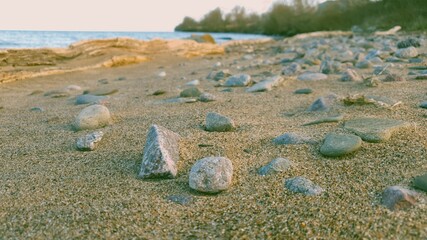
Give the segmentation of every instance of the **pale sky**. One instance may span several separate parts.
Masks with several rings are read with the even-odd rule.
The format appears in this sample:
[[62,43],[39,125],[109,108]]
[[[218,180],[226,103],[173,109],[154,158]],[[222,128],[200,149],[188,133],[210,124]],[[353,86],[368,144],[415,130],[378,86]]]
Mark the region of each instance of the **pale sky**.
[[182,22],[183,18],[186,16],[199,20],[207,13],[219,6],[227,14],[232,8],[238,5],[243,6],[250,12],[265,13],[275,0],[120,0],[116,1],[108,0],[0,0],[0,4],[2,9],[0,16],[0,30],[59,30],[92,31],[173,31],[174,27]]

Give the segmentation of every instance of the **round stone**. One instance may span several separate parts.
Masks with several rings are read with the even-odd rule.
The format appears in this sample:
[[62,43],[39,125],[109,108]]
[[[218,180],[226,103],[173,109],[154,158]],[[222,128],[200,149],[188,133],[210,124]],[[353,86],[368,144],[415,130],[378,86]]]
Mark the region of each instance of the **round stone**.
[[110,112],[109,112],[108,108],[102,105],[92,105],[83,109],[78,115],[75,120],[73,125],[75,129],[75,130],[80,131],[78,130],[95,129],[100,128],[105,126],[109,124],[111,120]]
[[310,180],[300,176],[298,177],[290,178],[285,181],[285,187],[291,191],[297,193],[301,193],[305,195],[320,195],[320,194],[325,191],[319,186],[315,184]]
[[262,167],[258,170],[258,174],[263,176],[280,172],[283,172],[287,170],[292,166],[292,162],[289,160],[285,158],[277,158],[273,160],[266,165]]
[[332,157],[338,157],[357,151],[361,146],[362,141],[360,137],[350,134],[337,134],[331,133],[326,136],[326,137],[323,144],[320,149],[321,154],[325,156]]
[[210,193],[217,193],[228,189],[231,184],[232,180],[233,170],[232,162],[228,159],[224,157],[208,157],[198,160],[192,167],[189,176],[189,186],[193,189],[201,192]]
[[235,129],[235,125],[232,119],[229,118],[220,114],[212,112],[211,112],[207,114],[206,119],[206,129],[207,131],[216,132],[223,132],[232,131]]
[[184,90],[180,93],[180,97],[199,97],[202,93],[202,92],[199,88],[195,87],[190,87],[192,88],[188,88]]
[[424,191],[427,192],[427,173],[424,174],[416,177],[415,176],[413,183],[414,187],[415,187]]

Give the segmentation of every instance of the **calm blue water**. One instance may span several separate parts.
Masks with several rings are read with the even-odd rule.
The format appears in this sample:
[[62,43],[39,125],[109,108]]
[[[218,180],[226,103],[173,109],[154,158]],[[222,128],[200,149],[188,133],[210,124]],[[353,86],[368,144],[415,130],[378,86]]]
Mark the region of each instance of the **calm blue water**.
[[[0,49],[11,48],[30,48],[53,47],[66,47],[73,43],[81,40],[94,39],[100,39],[120,37],[129,37],[144,40],[150,40],[155,38],[168,39],[183,39],[188,37],[195,33],[175,32],[88,32],[66,31],[16,31],[0,30]],[[222,33],[211,33],[211,34],[219,44],[230,39],[236,40],[264,38],[267,36],[260,35],[244,34]]]

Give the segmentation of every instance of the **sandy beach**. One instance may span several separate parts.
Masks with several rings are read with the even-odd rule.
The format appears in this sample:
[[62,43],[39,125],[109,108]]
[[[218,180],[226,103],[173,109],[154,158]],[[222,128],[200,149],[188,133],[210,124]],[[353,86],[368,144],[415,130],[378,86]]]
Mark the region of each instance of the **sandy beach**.
[[[145,43],[130,40],[76,44],[73,48],[53,50],[52,57],[43,58],[45,63],[21,65],[24,59],[40,59],[36,53],[30,58],[19,58],[3,50],[0,57],[17,60],[13,64],[4,60],[0,68],[0,180],[0,239],[275,239],[427,239],[427,192],[413,187],[413,178],[427,173],[427,111],[419,106],[427,97],[426,80],[415,80],[419,75],[411,73],[414,67],[427,67],[427,49],[426,34],[400,34],[389,36],[339,36],[237,43],[225,45],[199,44],[192,41],[164,41]],[[358,151],[339,157],[327,157],[319,152],[327,133],[351,133],[343,127],[347,121],[366,117],[401,120],[410,126],[395,131],[389,140],[377,143],[363,141]],[[138,179],[147,132],[152,124],[160,125],[180,135],[178,173],[174,179]],[[307,71],[318,72],[325,53],[334,56],[345,50],[333,50],[339,43],[355,53],[349,57],[356,60],[357,50],[368,56],[371,49],[381,49],[380,61],[367,68],[355,68],[356,62],[340,61],[342,69],[352,68],[365,78],[374,75],[375,65],[383,66],[402,77],[405,81],[385,81],[386,75],[378,74],[379,86],[368,86],[366,81],[340,81],[342,73],[327,73],[327,79],[312,81],[299,80],[298,76]],[[76,105],[76,98],[85,91],[106,93],[106,97],[100,103],[108,108],[112,116],[111,124],[99,129],[105,134],[94,151],[80,151],[76,149],[76,139],[94,130],[74,131],[72,124],[79,112],[90,104]],[[197,160],[212,156],[228,157],[233,165],[232,185],[226,190],[217,194],[205,194],[191,189],[188,182],[190,169]],[[231,74],[249,74],[254,84],[272,76],[283,76],[283,81],[269,92],[247,92],[248,87],[226,87],[223,80],[206,79],[211,72],[229,69]],[[398,185],[417,193],[416,202],[409,207],[393,211],[382,205],[382,194],[385,188]],[[397,50],[396,43],[411,37],[425,41],[417,49],[416,61],[387,62]],[[311,196],[293,192],[285,187],[285,180],[302,175],[325,190],[321,195]],[[232,119],[237,128],[230,132],[205,132],[205,119],[208,112],[219,113]],[[197,79],[200,83],[198,88],[217,97],[216,101],[206,102],[178,99],[182,90],[190,88],[184,84]],[[345,104],[344,98],[357,95],[385,97],[401,103],[392,106],[377,104]],[[288,170],[265,176],[258,175],[258,169],[278,157],[289,159],[293,164]],[[281,145],[273,143],[273,139],[287,132],[295,132],[311,139],[311,143]],[[306,111],[315,100],[332,93],[337,97],[327,111]],[[302,68],[294,74],[282,75],[282,70],[298,59],[311,60],[310,53],[319,61],[300,63]],[[340,121],[304,126],[303,124],[337,114],[343,117]],[[190,199],[189,203],[181,204],[170,200],[171,196],[183,196]],[[296,89],[312,89],[311,94],[295,94]],[[386,43],[396,49],[383,50]]]

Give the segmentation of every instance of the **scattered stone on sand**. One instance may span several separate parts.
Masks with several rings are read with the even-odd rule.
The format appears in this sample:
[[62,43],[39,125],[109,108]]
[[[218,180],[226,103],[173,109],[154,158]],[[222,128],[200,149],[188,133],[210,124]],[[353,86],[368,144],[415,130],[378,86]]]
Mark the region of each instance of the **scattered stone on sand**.
[[342,68],[342,64],[338,62],[329,60],[323,60],[320,66],[320,72],[324,74],[334,74],[338,73],[342,71],[341,66]]
[[188,88],[182,91],[181,90],[180,97],[186,98],[190,98],[192,97],[196,98],[199,97],[202,93],[203,91],[200,89],[196,87],[190,87],[192,88]]
[[118,92],[120,90],[116,89],[102,88],[99,89],[97,89],[83,92],[86,94],[89,94],[97,96],[105,96],[114,94]]
[[293,76],[297,74],[297,73],[301,71],[302,68],[301,68],[300,64],[296,63],[293,63],[288,66],[284,67],[282,70],[282,75],[289,76]]
[[216,62],[213,66],[213,68],[220,68],[222,65],[222,63],[220,62]]
[[165,71],[161,71],[163,72],[158,73],[158,77],[163,78],[167,76],[166,72]]
[[30,111],[35,112],[44,112],[44,109],[41,107],[32,107],[30,110]]
[[325,138],[323,143],[320,149],[320,153],[325,156],[330,157],[339,157],[357,151],[361,146],[362,142],[361,137],[350,134],[341,134],[329,133]]
[[361,69],[365,69],[372,68],[373,66],[372,62],[368,60],[362,60],[364,61],[357,62],[355,66],[357,68]]
[[413,181],[413,186],[418,189],[420,189],[426,192],[427,192],[427,173],[424,174],[416,177],[415,177]]
[[398,49],[395,53],[395,56],[401,58],[407,59],[416,57],[418,56],[418,52],[416,48],[412,46],[411,47]]
[[382,81],[387,82],[402,82],[407,80],[402,76],[402,75],[390,73],[391,74],[387,74],[385,79]]
[[69,85],[64,89],[67,91],[80,91],[83,89],[79,86],[77,85]]
[[174,97],[176,98],[172,98],[161,100],[154,103],[158,104],[171,103],[176,103],[180,104],[185,103],[194,103],[198,101],[198,99],[196,98],[178,97]]
[[427,101],[422,101],[424,102],[421,102],[419,106],[422,108],[423,108],[427,109]]
[[53,98],[60,98],[69,97],[70,95],[69,91],[61,90],[51,90],[53,91],[49,91],[44,94],[44,96],[50,97]]
[[175,203],[186,206],[192,204],[194,202],[194,198],[192,196],[188,195],[171,195],[167,197],[167,201],[168,200]]
[[337,99],[337,95],[333,94],[329,94],[329,95],[318,98],[317,100],[312,103],[312,104],[308,109],[308,111],[312,112],[319,111],[328,111],[336,101]]
[[402,104],[402,102],[387,97],[375,96],[366,96],[362,94],[354,94],[356,95],[351,95],[341,99],[345,105],[367,105],[372,104],[378,107],[390,108],[390,109]]
[[204,102],[208,102],[217,101],[218,99],[218,97],[210,93],[205,92],[203,93],[199,96],[199,101]]
[[384,142],[390,139],[393,133],[397,131],[410,126],[410,124],[406,122],[399,120],[388,119],[372,118],[358,118],[360,119],[355,119],[345,122],[344,127],[345,129],[350,131],[361,137],[364,141],[369,142],[377,143],[378,142]]
[[251,82],[251,76],[247,74],[237,74],[239,75],[234,75],[228,78],[225,82],[223,86],[228,87],[243,87],[248,86]]
[[207,131],[214,132],[225,132],[232,131],[235,129],[235,125],[233,120],[228,117],[222,115],[214,112],[209,112],[206,117],[206,123],[205,127]]
[[288,133],[283,134],[273,139],[273,142],[278,145],[286,145],[301,144],[311,143],[315,142],[311,139],[303,135],[296,133],[292,132],[288,132]]
[[225,70],[217,71],[213,71],[208,74],[207,79],[212,80],[219,81],[219,80],[227,78],[231,76],[231,74],[229,70],[227,69],[223,69]]
[[419,40],[418,39],[410,38],[405,40],[404,40],[397,43],[397,47],[400,49],[403,48],[407,48],[412,46],[413,47],[420,47],[421,45]]
[[177,173],[177,163],[179,159],[179,145],[180,137],[178,134],[171,131],[161,126],[157,125],[152,125],[149,129],[146,139],[142,160],[140,171],[138,176],[143,179],[152,178],[172,178],[176,177]]
[[76,97],[75,105],[87,104],[100,103],[108,98],[107,96],[99,96],[88,94],[84,94]]
[[95,150],[96,147],[99,142],[101,141],[104,134],[102,131],[97,131],[84,135],[86,136],[79,137],[76,142],[76,146],[78,150],[85,151],[91,151]]
[[217,193],[228,189],[232,182],[233,171],[233,167],[232,162],[228,159],[224,157],[207,157],[197,161],[192,167],[189,176],[189,184],[190,188],[200,192],[209,193]]
[[351,69],[347,69],[343,74],[341,78],[341,81],[348,82],[360,82],[364,80],[362,78],[355,70]]
[[344,116],[342,115],[336,115],[334,116],[329,116],[312,121],[304,124],[301,126],[317,125],[315,124],[327,123],[338,122],[342,120],[343,120]]
[[200,85],[200,81],[197,79],[194,80],[186,83],[185,86],[196,86]]
[[247,89],[246,92],[257,92],[270,91],[275,87],[277,87],[283,84],[284,80],[285,79],[280,76],[273,76],[261,81]]
[[292,166],[292,162],[288,159],[284,158],[277,158],[273,160],[266,165],[258,169],[258,174],[263,176],[273,174],[280,172],[283,172],[287,170]]
[[165,94],[167,92],[164,90],[157,90],[151,94],[154,96],[156,96]]
[[329,77],[327,75],[322,73],[317,73],[307,72],[300,75],[299,75],[297,79],[303,81],[314,81],[325,80]]
[[393,211],[396,210],[403,210],[411,207],[416,204],[417,200],[417,193],[413,191],[407,189],[400,186],[391,186],[386,188],[382,194],[382,205],[386,206],[388,209]]
[[111,117],[108,108],[102,105],[92,105],[83,109],[78,115],[75,120],[73,124],[74,128],[78,131],[80,130],[95,129],[107,126],[111,121]]
[[379,78],[376,76],[369,76],[371,77],[364,78],[364,80],[363,81],[365,86],[372,87],[378,87],[381,82]]
[[310,196],[315,195],[319,195],[323,193],[325,191],[321,187],[315,184],[310,180],[300,176],[296,177],[285,180],[285,187],[291,191],[297,193],[302,193],[302,194]]
[[312,89],[308,88],[304,88],[302,89],[298,89],[293,92],[296,94],[310,94],[314,91]]

